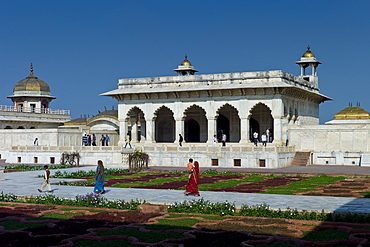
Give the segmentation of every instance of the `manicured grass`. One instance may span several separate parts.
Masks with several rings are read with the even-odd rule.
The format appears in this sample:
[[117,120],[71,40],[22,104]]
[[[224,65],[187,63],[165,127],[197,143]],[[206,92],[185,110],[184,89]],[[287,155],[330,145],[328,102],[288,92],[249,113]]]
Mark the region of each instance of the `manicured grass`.
[[[140,186],[159,185],[169,182],[176,181],[183,181],[187,180],[187,176],[182,176],[184,177],[177,177],[163,178],[159,178],[148,181],[142,181],[138,182],[126,183],[117,184],[111,187],[125,188],[129,188],[135,186],[135,187]],[[128,177],[123,177],[126,178]]]
[[199,217],[204,219],[217,220],[222,220],[230,218],[233,218],[231,217],[216,216],[206,215],[200,215],[184,214],[168,214],[170,215],[165,218],[172,218],[189,217]]
[[48,219],[53,219],[64,220],[68,219],[73,216],[78,215],[83,215],[86,213],[82,212],[80,213],[66,213],[62,214],[58,213],[47,213],[39,217],[39,219],[45,218]]
[[297,247],[298,245],[293,244],[289,243],[281,242],[279,243],[275,243],[267,245],[253,245],[256,247]]
[[61,210],[66,211],[67,211],[82,210],[92,212],[104,212],[107,210],[99,210],[87,209],[83,209],[69,208],[61,208]]
[[226,180],[218,182],[211,184],[200,184],[198,187],[200,191],[205,191],[215,189],[225,188],[230,187],[234,187],[241,184],[246,183],[257,182],[261,181],[265,179],[265,177],[245,177],[247,178],[240,179],[236,179]]
[[288,185],[275,187],[265,187],[266,190],[267,188],[267,192],[263,192],[263,193],[270,194],[293,194],[298,192],[309,191],[315,191],[316,186],[317,187],[321,187],[326,185],[333,184],[337,181],[342,180],[346,178],[345,176],[341,176],[335,177],[326,175],[323,175],[315,177],[310,177],[308,180],[304,180],[292,182]]
[[0,222],[0,225],[4,227],[7,230],[17,230],[29,227],[37,227],[46,225],[48,223],[21,223],[17,221],[13,220],[6,220],[8,221],[4,221]]
[[[259,182],[269,178],[290,177],[288,176],[297,177],[303,177],[300,175],[279,175],[271,174],[267,175],[254,173],[250,174],[237,173],[233,172],[218,172],[214,170],[209,170],[201,172],[200,177],[199,191],[205,191],[233,187],[244,184]],[[317,188],[332,184],[347,178],[344,176],[337,176],[321,175],[319,176],[313,176],[300,181],[291,181],[288,185],[272,187],[264,187],[265,192],[260,192],[258,193],[271,194],[278,194],[293,195],[297,193],[312,191],[317,191]],[[181,177],[161,177],[145,181],[134,181],[130,183],[122,183],[114,185],[111,187],[124,188],[158,185],[161,185],[165,183],[179,181],[187,181],[188,177],[188,174],[180,172]],[[148,175],[160,175],[165,174],[160,172],[141,172],[128,175],[116,175],[111,173],[106,175],[106,180],[117,178],[122,178],[126,179],[142,177]],[[206,184],[202,183],[202,178],[211,177],[213,176],[221,176],[220,180],[213,183]],[[86,182],[79,182],[75,184],[71,183],[67,183],[70,185],[90,185],[95,183],[94,179],[90,179]],[[241,179],[222,179],[222,175],[242,175]],[[366,197],[370,197],[370,192],[359,192]],[[181,190],[185,188],[175,188]],[[69,176],[64,174],[66,178]]]
[[[159,223],[151,225],[160,225],[164,227],[164,228],[168,227],[168,229],[179,229],[177,228],[191,229],[191,227],[197,223],[202,222],[204,222],[196,219],[190,218],[186,218],[188,219],[178,219],[180,220],[172,219],[158,219],[158,221]],[[163,228],[162,230],[164,230]]]
[[75,247],[93,247],[91,246],[98,247],[130,247],[135,246],[133,245],[131,243],[131,242],[123,240],[115,240],[99,242],[95,241],[88,240],[85,240],[81,241],[75,242]]
[[344,231],[336,230],[326,230],[322,231],[304,231],[302,232],[306,235],[300,239],[310,241],[323,241],[342,240],[348,240],[350,233]]
[[97,231],[98,236],[120,235],[124,235],[136,237],[140,242],[151,243],[155,243],[166,239],[175,238],[182,238],[184,237],[182,232],[151,232],[149,235],[148,232],[143,232],[135,229],[125,228],[127,229],[111,230],[105,230]]

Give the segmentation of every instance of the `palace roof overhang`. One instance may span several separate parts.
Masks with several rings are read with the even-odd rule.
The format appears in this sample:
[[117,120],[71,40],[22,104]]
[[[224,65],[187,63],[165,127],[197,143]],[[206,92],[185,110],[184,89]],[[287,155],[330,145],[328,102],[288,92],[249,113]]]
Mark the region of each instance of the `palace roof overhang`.
[[146,94],[144,95],[163,93],[174,93],[198,91],[202,91],[237,90],[241,91],[242,95],[246,95],[242,90],[255,89],[263,89],[270,88],[277,93],[282,93],[284,89],[291,92],[293,90],[301,93],[305,93],[315,97],[318,102],[322,102],[333,99],[319,93],[319,89],[314,87],[314,85],[301,78],[285,72],[278,70],[276,71],[248,72],[216,74],[207,74],[184,76],[152,77],[146,78],[140,78],[120,79],[118,85],[118,89],[101,94],[101,96],[109,96],[120,100],[125,95],[129,95]]

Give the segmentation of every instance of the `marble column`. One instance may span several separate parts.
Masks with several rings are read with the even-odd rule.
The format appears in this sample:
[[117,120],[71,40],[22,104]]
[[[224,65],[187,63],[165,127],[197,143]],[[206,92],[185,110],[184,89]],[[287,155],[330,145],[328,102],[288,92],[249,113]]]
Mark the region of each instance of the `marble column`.
[[207,142],[208,144],[212,144],[212,142],[213,136],[217,134],[217,124],[216,124],[217,122],[215,118],[213,117],[207,117],[208,121],[207,120],[208,128],[208,137]]
[[181,134],[185,140],[184,133],[184,120],[183,122],[182,118],[176,118],[175,121],[175,131],[176,135],[175,138],[175,142],[179,140],[179,134]]
[[248,143],[249,141],[249,119],[245,118],[241,118],[241,127],[240,125],[241,135],[240,142],[238,143]]
[[154,120],[147,120],[146,123],[146,138],[145,142],[148,143],[154,143],[155,141],[154,135],[155,131],[154,128],[155,124]]
[[[120,135],[118,136],[120,136],[118,144],[118,146],[124,146],[125,144],[125,139],[127,132],[127,121],[120,121],[120,133],[119,131]],[[99,138],[101,137],[97,137],[97,141]]]
[[133,122],[132,121],[131,134],[131,140],[133,143],[137,143],[138,142],[137,138],[138,139],[137,127],[137,123]]

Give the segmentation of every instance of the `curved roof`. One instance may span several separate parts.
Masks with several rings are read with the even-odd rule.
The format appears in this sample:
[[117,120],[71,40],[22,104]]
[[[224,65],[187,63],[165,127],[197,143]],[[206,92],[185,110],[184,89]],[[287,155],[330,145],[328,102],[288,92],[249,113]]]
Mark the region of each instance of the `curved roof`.
[[189,56],[186,55],[184,60],[181,64],[181,65],[186,66],[191,66],[192,65],[188,59],[186,58]]
[[316,57],[314,55],[310,50],[310,45],[309,47],[308,45],[307,50],[302,56],[303,57]]
[[46,92],[50,94],[50,89],[49,85],[45,82],[41,80],[36,76],[35,76],[33,72],[33,67],[31,63],[30,73],[26,78],[16,83],[13,92],[24,91],[37,91]]
[[118,117],[118,110],[107,110],[103,112],[101,112],[96,116],[111,116]]

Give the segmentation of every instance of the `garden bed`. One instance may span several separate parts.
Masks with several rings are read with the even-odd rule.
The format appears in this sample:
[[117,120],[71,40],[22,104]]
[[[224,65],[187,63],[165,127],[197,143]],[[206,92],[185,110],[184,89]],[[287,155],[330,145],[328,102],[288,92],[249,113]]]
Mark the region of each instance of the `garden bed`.
[[[225,172],[218,172],[210,170],[201,173],[200,177],[199,186],[199,191],[218,191],[248,193],[259,193],[276,194],[299,195],[330,196],[349,197],[368,197],[370,194],[370,178],[350,178],[343,176],[334,176],[322,175],[318,176],[282,175],[273,175],[249,174]],[[133,188],[158,189],[171,189],[180,190],[184,189],[188,178],[188,174],[181,172],[160,172],[156,173],[142,172],[138,172],[114,173],[114,171],[109,171],[109,175],[106,175],[105,187]],[[81,174],[68,176],[68,172],[63,174],[62,178],[82,178],[86,179],[85,181],[73,182],[61,182],[60,185],[94,186],[96,177],[92,176],[93,170],[88,174]],[[55,173],[56,177],[61,174]]]
[[122,246],[216,246],[263,246],[267,245],[286,246],[348,246],[369,245],[370,224],[282,219],[262,218],[239,216],[223,216],[198,214],[168,213],[144,214],[136,210],[117,210],[102,208],[70,207],[72,206],[3,203],[0,207],[0,246]]

